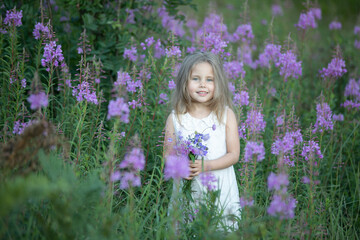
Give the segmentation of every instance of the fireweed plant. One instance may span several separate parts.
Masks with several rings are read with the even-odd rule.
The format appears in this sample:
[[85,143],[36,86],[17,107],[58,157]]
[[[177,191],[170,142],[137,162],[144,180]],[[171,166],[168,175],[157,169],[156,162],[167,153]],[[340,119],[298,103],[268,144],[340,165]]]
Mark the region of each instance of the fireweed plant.
[[[74,2],[42,1],[31,3],[5,1],[0,8],[0,183],[0,239],[77,239],[81,238],[110,239],[128,238],[133,239],[211,239],[226,238],[319,239],[326,238],[359,239],[359,175],[360,137],[359,133],[360,83],[359,63],[360,27],[353,13],[345,17],[333,0],[327,6],[304,0],[304,4],[281,4],[247,1],[243,4],[233,1],[226,5],[213,2],[209,7],[200,1],[155,2],[145,1],[114,1],[80,4]],[[216,204],[215,177],[207,172],[200,173],[199,179],[210,194],[186,214],[185,192],[169,206],[172,186],[189,175],[188,162],[192,155],[205,155],[207,136],[199,133],[183,141],[188,143],[165,161],[163,157],[164,134],[162,127],[170,110],[171,95],[176,85],[174,80],[183,57],[195,51],[211,51],[222,58],[232,97],[234,110],[238,119],[241,155],[235,167],[240,195],[241,219],[236,219],[239,229],[233,232],[221,226],[221,211]]]

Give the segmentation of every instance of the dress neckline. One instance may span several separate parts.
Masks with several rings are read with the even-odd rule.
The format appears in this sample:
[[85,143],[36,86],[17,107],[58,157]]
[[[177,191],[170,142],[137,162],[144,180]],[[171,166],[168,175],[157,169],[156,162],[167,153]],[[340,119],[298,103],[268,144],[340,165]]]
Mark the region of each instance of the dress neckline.
[[208,119],[213,113],[213,111],[211,111],[208,115],[208,116],[202,118],[198,118],[194,117],[188,112],[186,112],[186,114],[184,115],[186,115],[193,119],[200,120],[200,121],[203,120]]

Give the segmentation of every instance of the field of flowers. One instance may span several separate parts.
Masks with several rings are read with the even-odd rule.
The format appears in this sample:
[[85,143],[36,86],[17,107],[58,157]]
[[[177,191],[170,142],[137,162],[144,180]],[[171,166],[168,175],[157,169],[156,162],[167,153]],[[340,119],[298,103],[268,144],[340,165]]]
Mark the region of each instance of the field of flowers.
[[[338,7],[334,1],[318,4],[308,1],[199,1],[186,0],[144,1],[76,1],[72,0],[16,1],[4,0],[0,9],[0,239],[285,239],[360,239],[360,15],[360,5],[356,0]],[[213,202],[217,192],[209,190],[206,202],[182,222],[183,210],[178,200],[170,204],[173,183],[179,179],[181,167],[175,158],[163,159],[163,143],[165,122],[171,110],[171,98],[179,65],[186,54],[201,50],[214,52],[222,58],[238,120],[241,149],[239,162],[234,166],[240,194],[241,219],[235,219],[239,227],[236,231],[220,227],[221,215]],[[204,178],[204,184],[210,184],[211,178]]]

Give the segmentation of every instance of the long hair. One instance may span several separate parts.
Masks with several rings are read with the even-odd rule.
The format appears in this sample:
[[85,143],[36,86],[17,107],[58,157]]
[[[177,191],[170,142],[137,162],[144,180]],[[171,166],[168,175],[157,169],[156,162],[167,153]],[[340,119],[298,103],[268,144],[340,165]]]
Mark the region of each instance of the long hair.
[[180,67],[176,80],[176,88],[174,93],[172,99],[173,108],[177,117],[181,114],[185,114],[190,108],[192,103],[187,87],[187,84],[190,78],[192,70],[197,64],[206,62],[212,66],[214,77],[215,90],[213,99],[209,101],[209,105],[210,109],[214,112],[219,122],[222,123],[223,116],[226,106],[232,108],[231,94],[228,85],[228,81],[224,72],[223,66],[222,62],[218,56],[210,52],[196,52],[185,57]]

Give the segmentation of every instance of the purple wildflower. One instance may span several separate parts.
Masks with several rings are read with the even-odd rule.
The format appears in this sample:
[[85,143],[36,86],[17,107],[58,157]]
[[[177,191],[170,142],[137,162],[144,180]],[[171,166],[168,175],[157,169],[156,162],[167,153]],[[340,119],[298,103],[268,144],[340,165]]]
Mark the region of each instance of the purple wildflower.
[[318,144],[318,143],[312,140],[308,141],[307,143],[308,144],[304,143],[303,148],[301,155],[302,156],[306,159],[304,160],[309,160],[309,158],[312,159],[316,156],[321,159],[323,158],[323,154],[322,156],[320,148]]
[[336,121],[344,121],[344,117],[343,114],[337,114],[339,115],[334,114],[333,116],[333,120]]
[[[130,171],[128,172],[121,172],[119,177],[120,183],[119,188],[122,189],[127,189],[130,187],[132,187],[141,186],[141,182],[140,177],[135,173],[137,172]],[[114,175],[116,173],[115,171]],[[114,176],[113,179],[115,179]]]
[[186,51],[186,53],[194,53],[196,50],[196,48],[194,47],[188,47]]
[[360,49],[360,41],[359,40],[355,40],[354,42],[354,46],[356,49]]
[[224,53],[225,49],[227,46],[228,42],[223,40],[221,36],[221,35],[214,33],[210,32],[210,33],[205,35],[201,37],[201,42],[202,46],[201,51],[210,51],[215,54],[219,54]]
[[136,47],[132,47],[129,49],[125,48],[124,53],[123,55],[124,59],[128,59],[133,62],[135,62],[137,59],[137,51]]
[[352,96],[353,97],[357,100],[360,101],[360,78],[357,82],[355,79],[351,78],[345,88],[344,95],[346,97]]
[[289,198],[283,200],[283,197],[279,195],[274,195],[269,207],[268,207],[267,211],[269,215],[275,216],[279,216],[280,219],[289,219],[294,218],[294,210],[296,206],[297,202],[297,200],[290,196]]
[[121,175],[120,171],[116,171],[112,173],[110,177],[110,181],[114,182],[120,180],[121,179]]
[[177,46],[170,46],[172,47],[168,48],[164,51],[166,51],[167,58],[168,56],[169,58],[173,56],[177,57],[181,57],[181,51],[179,47]]
[[207,191],[213,191],[217,189],[217,186],[218,180],[214,174],[210,172],[201,172],[199,176],[200,181],[203,186],[206,187]]
[[347,100],[341,105],[344,107],[350,110],[350,109],[354,108],[356,109],[360,108],[360,102],[348,100]]
[[84,50],[83,52],[83,49],[80,47],[77,48],[77,53],[79,54],[83,54]]
[[284,123],[283,115],[281,115],[277,117],[276,120],[276,126],[282,126]]
[[281,6],[277,4],[273,4],[272,7],[272,15],[275,16],[282,16],[283,14],[283,10]]
[[135,109],[137,107],[141,107],[142,105],[139,99],[138,101],[133,100],[130,102],[128,102],[129,107],[132,107],[130,108]]
[[234,83],[233,83],[229,81],[228,86],[230,91],[234,96],[235,92],[235,87]]
[[15,121],[13,130],[13,134],[17,134],[18,135],[22,134],[27,127],[31,126],[34,122],[34,121],[24,122],[20,122],[20,120],[16,121]]
[[237,105],[244,106],[249,104],[249,96],[247,91],[241,91],[240,93],[236,93],[235,92],[233,101],[234,105]]
[[256,48],[255,46],[249,46],[249,44],[244,44],[240,46],[242,47],[238,47],[237,52],[237,56],[239,60],[240,60],[246,65],[252,68],[252,69],[256,69],[257,67],[257,62],[252,60],[252,53],[253,49],[257,49]]
[[347,71],[345,68],[345,61],[342,59],[336,57],[331,60],[332,61],[328,64],[327,68],[323,68],[323,69],[319,71],[323,79],[327,79],[332,78],[336,79],[341,77],[341,76],[347,72]]
[[268,43],[265,47],[264,52],[259,55],[259,59],[256,61],[257,65],[259,65],[262,67],[268,67],[268,69],[271,65],[270,66],[270,61],[277,63],[281,54],[281,45],[269,44]]
[[298,130],[294,132],[286,132],[286,133],[283,138],[277,138],[273,144],[272,145],[271,150],[272,154],[277,155],[279,155],[281,152],[285,154],[290,154],[292,157],[294,154],[294,147],[299,144],[303,141],[302,135],[299,128],[299,130]]
[[167,102],[168,101],[168,97],[166,93],[162,93],[159,95],[160,101],[159,99],[158,104],[163,104]]
[[232,37],[232,41],[235,42],[241,40],[239,41],[246,42],[250,42],[254,37],[251,24],[242,24],[244,25],[239,25],[236,30],[233,34]]
[[213,124],[212,126],[212,130],[215,131],[216,129],[216,124]]
[[117,79],[115,83],[114,81],[114,85],[117,86],[122,85],[126,85],[127,82],[131,81],[131,78],[129,74],[130,73],[119,71],[117,73]]
[[135,20],[135,16],[134,12],[138,9],[127,9],[125,10],[127,14],[128,14],[126,19],[126,23],[134,24],[136,23]]
[[289,184],[288,175],[285,173],[280,173],[277,175],[274,173],[272,171],[268,177],[267,181],[268,185],[268,189],[269,191],[273,189],[278,190],[282,189],[286,189]]
[[27,83],[25,78],[21,80],[21,86],[22,88],[26,88]]
[[123,169],[125,168],[129,168],[136,171],[140,171],[144,169],[145,163],[145,158],[143,152],[144,151],[140,148],[133,148],[130,153],[126,153],[126,154],[123,161],[119,164],[119,168]]
[[173,80],[170,80],[168,84],[168,88],[171,90],[176,88],[176,85]]
[[155,52],[154,51],[154,56],[155,58],[159,58],[165,55],[165,51],[163,47],[162,46],[160,39],[158,39],[154,46]]
[[275,97],[275,96],[277,92],[275,88],[273,87],[268,90],[268,94],[269,94],[274,97]]
[[40,109],[42,107],[47,107],[48,105],[48,96],[43,92],[41,92],[37,94],[32,94],[28,97],[27,101],[32,105],[29,107],[33,110]]
[[251,162],[255,157],[255,159],[257,162],[261,162],[264,158],[265,160],[265,150],[263,142],[258,143],[256,142],[249,141],[248,143],[247,141],[244,151],[245,151],[244,158],[244,162]]
[[45,45],[44,50],[43,58],[41,59],[41,63],[44,68],[46,65],[47,69],[46,69],[49,73],[50,69],[50,66],[54,66],[56,67],[60,64],[58,63],[61,62],[61,66],[65,66],[64,65],[63,61],[64,59],[62,52],[61,45],[56,45],[56,43],[55,41],[51,41]]
[[138,89],[142,89],[143,86],[141,80],[132,81],[132,79],[130,79],[127,83],[126,90],[131,93],[135,93],[137,90]]
[[124,100],[123,98],[118,98],[115,100],[110,100],[108,108],[108,114],[107,119],[109,119],[114,116],[119,116],[121,121],[125,123],[128,123],[129,121],[129,112],[130,112],[129,108],[127,104]]
[[243,67],[243,63],[241,62],[235,61],[231,61],[233,62],[225,62],[224,64],[224,68],[227,78],[234,79],[236,79],[240,77],[241,75],[241,78],[244,78],[246,73]]
[[77,101],[80,102],[84,100],[84,99],[89,102],[94,103],[96,106],[98,103],[96,93],[88,82],[84,81],[80,84],[78,84],[78,86],[73,88],[72,95],[75,96],[76,96]]
[[329,105],[326,103],[320,103],[316,105],[317,115],[317,119],[315,124],[314,127],[313,133],[317,132],[317,131],[321,132],[324,130],[332,130],[333,128],[332,116],[332,112]]
[[182,37],[185,33],[184,29],[183,28],[183,23],[168,14],[164,6],[162,6],[162,7],[158,9],[158,14],[161,19],[162,25],[162,26],[168,30],[172,31],[175,35]]
[[35,27],[33,31],[33,35],[36,40],[40,39],[42,35],[46,38],[44,39],[50,39],[51,35],[50,37],[50,32],[48,26],[45,26],[41,23],[36,23]]
[[22,20],[22,10],[18,11],[17,12],[15,8],[14,9],[6,11],[6,16],[4,20],[4,24],[8,25],[9,26],[13,26],[17,27],[22,25],[21,18]]
[[196,34],[198,36],[202,36],[207,34],[212,33],[219,36],[221,35],[225,37],[225,39],[229,38],[229,34],[227,31],[227,27],[224,23],[223,25],[223,21],[222,17],[216,14],[213,13],[204,19],[203,25],[199,28],[199,29]]
[[317,24],[316,19],[321,19],[321,9],[317,8],[312,8],[306,13],[301,13],[300,16],[298,23],[295,26],[302,29],[315,28],[317,28]]
[[260,133],[260,132],[265,130],[266,123],[263,118],[263,114],[259,111],[255,109],[251,109],[247,114],[247,118],[245,122],[250,134],[255,134]]
[[247,139],[246,132],[246,125],[247,124],[243,123],[238,127],[238,130],[239,138],[246,140]]
[[360,26],[355,26],[354,29],[354,34],[356,35],[360,35]]
[[332,21],[329,25],[329,29],[332,30],[337,30],[342,28],[342,24],[340,22],[336,21]]
[[181,154],[177,155],[169,155],[166,160],[164,174],[165,175],[165,179],[167,180],[171,178],[175,179],[179,179],[184,178],[189,176],[190,172],[188,163],[188,159],[187,155]]
[[305,184],[309,184],[310,182],[310,181],[309,177],[305,176],[302,178],[302,182]]
[[276,67],[280,67],[280,75],[285,77],[284,78],[285,83],[289,77],[297,78],[302,75],[302,70],[301,61],[297,62],[296,59],[296,55],[290,50],[286,51],[288,52],[282,54],[279,56],[279,60],[276,64]]
[[239,203],[240,201],[240,205],[243,209],[245,206],[249,206],[250,207],[254,205],[254,200],[251,198],[247,198],[242,196],[241,198],[240,196],[240,199]]

